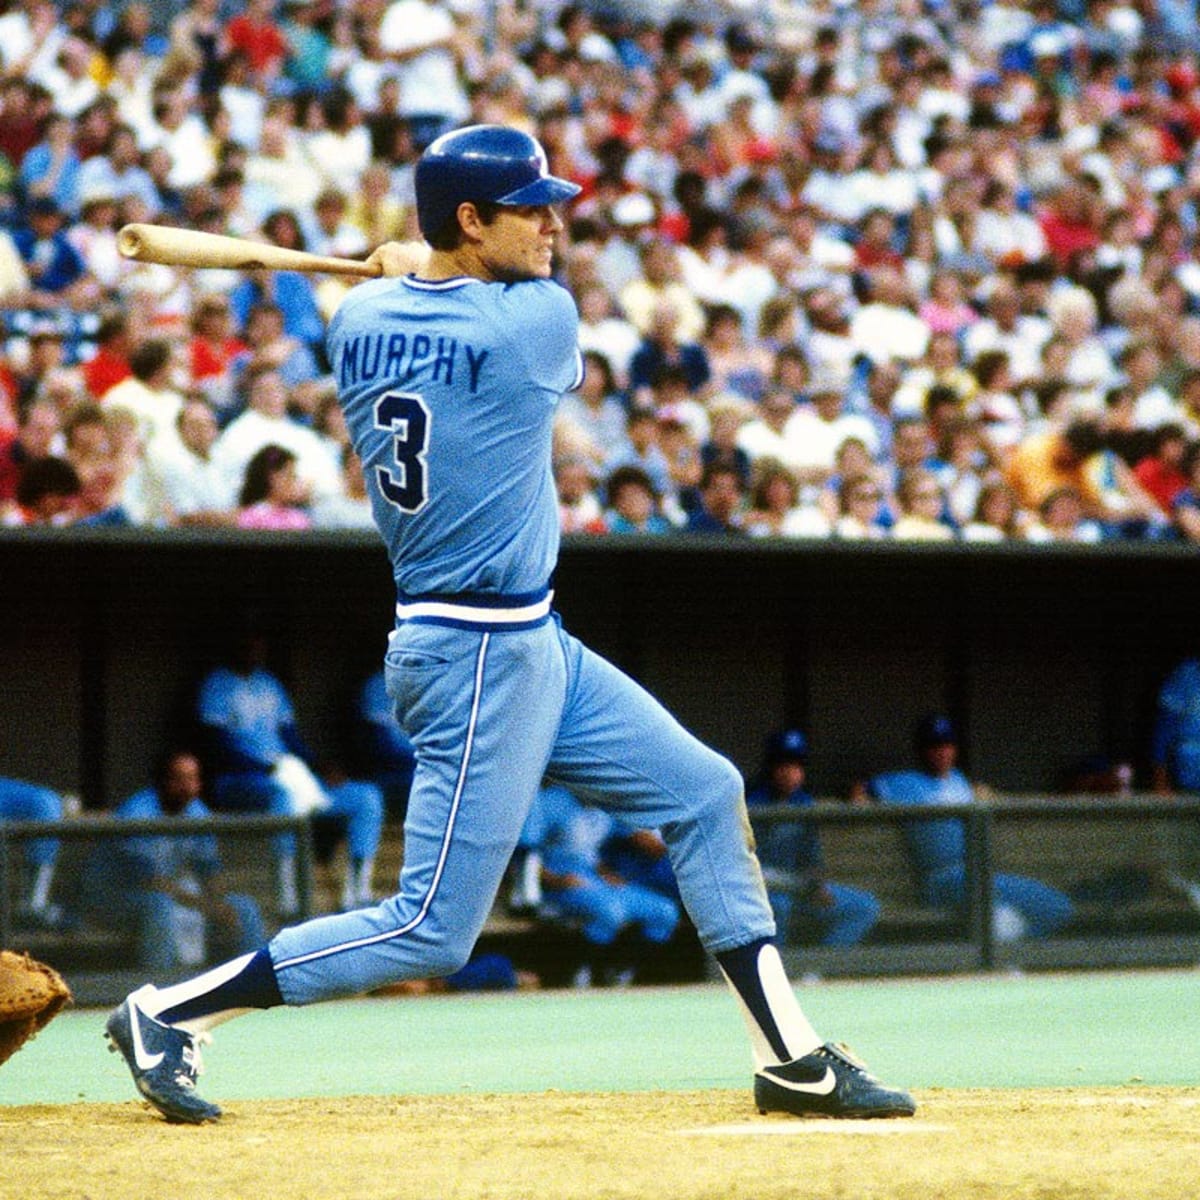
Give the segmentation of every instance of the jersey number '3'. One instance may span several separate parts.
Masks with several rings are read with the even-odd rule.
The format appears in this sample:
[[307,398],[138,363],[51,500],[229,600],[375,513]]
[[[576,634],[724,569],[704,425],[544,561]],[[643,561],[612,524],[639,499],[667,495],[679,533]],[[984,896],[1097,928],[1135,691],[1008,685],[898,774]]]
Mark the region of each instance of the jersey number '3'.
[[376,427],[392,435],[394,467],[376,466],[377,480],[382,493],[389,502],[406,513],[417,513],[428,501],[426,459],[431,419],[429,411],[421,397],[413,393],[389,392],[376,401],[374,412]]

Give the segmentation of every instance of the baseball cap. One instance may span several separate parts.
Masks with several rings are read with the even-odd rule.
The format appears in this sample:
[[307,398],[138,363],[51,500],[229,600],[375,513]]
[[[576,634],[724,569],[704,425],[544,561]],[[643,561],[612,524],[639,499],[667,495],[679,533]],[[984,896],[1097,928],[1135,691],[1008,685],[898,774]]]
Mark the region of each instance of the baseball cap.
[[778,730],[767,738],[765,754],[768,764],[773,765],[789,761],[807,761],[808,745],[807,738],[801,730],[794,728]]
[[925,716],[918,722],[915,732],[915,740],[918,747],[923,749],[943,745],[957,743],[958,737],[953,722],[945,714],[933,713]]

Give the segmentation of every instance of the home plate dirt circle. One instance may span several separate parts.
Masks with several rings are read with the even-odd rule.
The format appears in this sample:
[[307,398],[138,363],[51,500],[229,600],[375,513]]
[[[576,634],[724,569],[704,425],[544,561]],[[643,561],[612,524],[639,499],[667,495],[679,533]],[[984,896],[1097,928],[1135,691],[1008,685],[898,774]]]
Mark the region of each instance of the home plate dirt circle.
[[791,1136],[804,1135],[885,1136],[944,1133],[954,1133],[954,1126],[904,1119],[896,1120],[832,1121],[812,1120],[797,1120],[732,1123],[679,1131],[682,1136]]

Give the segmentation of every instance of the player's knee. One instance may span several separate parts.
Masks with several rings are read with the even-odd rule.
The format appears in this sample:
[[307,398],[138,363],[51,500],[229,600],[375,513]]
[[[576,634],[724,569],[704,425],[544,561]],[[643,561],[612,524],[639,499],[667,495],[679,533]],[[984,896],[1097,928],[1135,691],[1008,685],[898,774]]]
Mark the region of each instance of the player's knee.
[[63,809],[61,797],[56,793],[48,789],[38,788],[35,793],[33,807],[33,819],[45,821],[57,821],[62,819]]
[[704,802],[707,812],[714,815],[726,815],[732,812],[739,813],[744,810],[744,781],[740,772],[732,762],[722,756],[714,754],[711,760],[711,768],[705,781],[704,794]]
[[446,944],[430,949],[423,965],[427,968],[428,978],[440,978],[454,974],[466,966],[470,959],[472,947],[466,943],[458,945]]

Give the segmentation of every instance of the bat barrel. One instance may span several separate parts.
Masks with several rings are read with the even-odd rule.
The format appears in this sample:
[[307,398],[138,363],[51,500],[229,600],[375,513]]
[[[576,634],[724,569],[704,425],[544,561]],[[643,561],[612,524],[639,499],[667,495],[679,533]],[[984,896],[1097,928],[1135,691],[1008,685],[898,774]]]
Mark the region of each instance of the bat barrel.
[[137,261],[198,268],[220,268],[240,270],[262,269],[325,273],[374,278],[381,273],[377,267],[358,260],[321,256],[242,238],[149,224],[135,223],[122,227],[117,236],[118,251],[124,256]]

